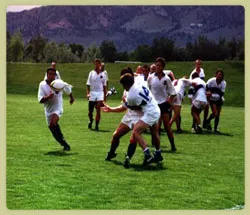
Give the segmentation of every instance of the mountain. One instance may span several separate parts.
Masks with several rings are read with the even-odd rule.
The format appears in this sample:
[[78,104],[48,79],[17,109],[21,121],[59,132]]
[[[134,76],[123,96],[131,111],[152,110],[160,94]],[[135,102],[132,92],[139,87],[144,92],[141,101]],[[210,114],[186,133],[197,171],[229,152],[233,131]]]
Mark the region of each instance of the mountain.
[[75,43],[82,44],[85,48],[93,44],[99,45],[104,40],[112,40],[116,45],[118,51],[133,50],[140,44],[146,44],[151,45],[154,38],[167,37],[175,40],[176,46],[183,47],[188,42],[193,42],[197,37],[201,35],[205,36],[209,39],[217,41],[221,37],[225,38],[229,40],[233,38],[240,39],[244,39],[244,21],[245,12],[243,6],[45,6],[20,12],[7,12],[7,30],[12,33],[18,30],[21,31],[25,42],[29,41],[35,35],[40,34],[52,41],[67,43]]

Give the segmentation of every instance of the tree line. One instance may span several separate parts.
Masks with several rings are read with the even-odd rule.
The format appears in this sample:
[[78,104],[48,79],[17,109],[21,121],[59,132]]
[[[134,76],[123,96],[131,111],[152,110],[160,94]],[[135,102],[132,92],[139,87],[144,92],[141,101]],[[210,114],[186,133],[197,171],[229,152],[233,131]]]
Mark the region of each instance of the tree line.
[[100,58],[106,62],[113,62],[117,60],[122,61],[131,61],[152,62],[159,56],[163,57],[169,61],[192,61],[198,58],[205,60],[215,61],[228,60],[244,60],[244,40],[237,40],[234,38],[228,41],[224,38],[220,38],[217,42],[209,40],[204,36],[200,36],[193,42],[188,42],[184,48],[180,48],[175,45],[175,41],[167,37],[154,38],[151,46],[143,44],[137,46],[136,49],[130,52],[125,51],[123,52],[119,52],[116,47],[114,42],[109,40],[105,40],[98,46],[94,44],[87,48],[80,44],[72,43],[73,44],[57,43],[49,40],[40,35],[34,37],[25,44],[21,32],[16,32],[11,35],[8,31],[7,34],[7,62],[25,62],[48,63],[55,61],[62,63],[70,63],[91,62],[95,58]]

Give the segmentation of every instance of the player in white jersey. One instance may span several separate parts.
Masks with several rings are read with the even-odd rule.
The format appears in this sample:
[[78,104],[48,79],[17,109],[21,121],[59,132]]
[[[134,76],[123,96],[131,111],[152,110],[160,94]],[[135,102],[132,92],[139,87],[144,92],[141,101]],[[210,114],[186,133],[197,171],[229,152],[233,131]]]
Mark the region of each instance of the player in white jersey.
[[169,124],[170,119],[170,115],[172,108],[171,106],[173,98],[176,96],[176,92],[172,83],[170,79],[163,71],[164,68],[166,63],[164,58],[157,58],[156,61],[156,66],[157,70],[154,74],[154,75],[149,76],[148,80],[148,85],[155,99],[156,100],[161,111],[161,120],[163,121],[164,127],[167,133],[171,147],[171,151],[174,152],[176,151],[173,132]]
[[106,84],[108,90],[108,74],[106,69],[105,68],[105,63],[102,62],[101,65],[101,71],[105,74],[106,78]]
[[[143,115],[140,119],[134,126],[132,133],[132,138],[139,143],[143,150],[145,155],[143,165],[146,165],[154,161],[158,162],[162,160],[160,145],[160,140],[158,132],[158,122],[160,115],[160,110],[157,103],[149,89],[145,86],[140,84],[135,84],[133,76],[129,74],[125,74],[120,78],[120,82],[125,90],[128,91],[127,100],[125,106],[132,110],[141,109],[143,113]],[[150,127],[151,129],[153,140],[156,150],[154,157],[151,155],[146,143],[142,136],[142,132],[143,132]]]
[[173,116],[169,122],[169,125],[172,126],[173,122],[176,122],[177,132],[181,133],[182,132],[181,125],[181,109],[184,96],[184,95],[186,88],[190,87],[191,85],[191,81],[185,77],[182,78],[173,80],[173,84],[176,92],[176,96],[173,100],[172,105],[174,111],[174,115]]
[[107,89],[106,84],[107,86],[107,81],[106,76],[101,70],[101,60],[99,59],[95,59],[94,62],[95,67],[94,70],[90,71],[87,81],[86,86],[87,84],[87,91],[86,89],[87,94],[86,96],[89,101],[88,114],[89,119],[88,128],[90,129],[92,128],[93,118],[93,113],[95,107],[96,109],[95,126],[95,130],[99,131],[99,124],[101,115],[100,110],[101,106],[103,106],[103,102],[106,101]]
[[[133,129],[134,124],[136,124],[143,115],[142,111],[140,110],[133,110],[129,109],[122,104],[122,105],[115,107],[111,107],[106,104],[103,105],[105,106],[101,108],[102,111],[107,112],[122,112],[127,111],[123,117],[120,124],[119,125],[113,134],[113,137],[112,137],[110,149],[105,160],[108,161],[117,156],[116,152],[115,154],[117,148],[118,148],[120,141],[121,138],[125,135],[131,130]],[[124,167],[127,168],[130,166],[130,161],[135,152],[137,144],[137,143],[131,136],[126,156],[125,155]],[[135,74],[133,72],[130,67],[126,69],[123,69],[120,74],[121,76],[127,73],[133,75]],[[124,90],[124,95],[123,93],[122,101],[123,103],[127,101],[127,91]]]
[[[56,69],[56,62],[52,62],[51,64],[51,68],[54,68],[56,71],[56,74],[55,79],[61,79],[61,77],[59,71],[57,70]],[[47,73],[46,71],[44,78],[45,81],[47,78]]]
[[221,110],[224,99],[224,95],[226,87],[226,82],[224,79],[224,74],[221,68],[216,71],[216,73],[215,77],[211,78],[207,81],[206,88],[209,102],[212,112],[209,117],[207,121],[208,127],[209,128],[211,129],[211,125],[210,123],[212,119],[216,119],[214,121],[214,131],[215,133],[219,133],[218,129],[218,126],[220,115]]
[[[48,68],[47,71],[47,79],[41,82],[40,82],[39,86],[38,95],[38,100],[39,102],[44,104],[45,115],[47,123],[51,132],[56,140],[65,148],[63,149],[67,151],[71,150],[69,145],[65,140],[62,133],[59,125],[58,122],[63,113],[63,105],[62,92],[58,92],[52,91],[50,87],[50,83],[55,79],[56,74],[56,70],[53,68]],[[74,100],[74,96],[73,98],[72,92],[68,92],[68,93],[70,97],[70,104],[73,104]]]
[[192,76],[192,85],[194,89],[194,94],[192,100],[191,115],[192,113],[194,124],[195,122],[194,128],[196,133],[200,133],[202,132],[202,128],[200,124],[201,123],[200,116],[201,111],[206,107],[207,103],[206,88],[206,84],[203,80],[199,78],[199,74],[198,73],[194,73]]

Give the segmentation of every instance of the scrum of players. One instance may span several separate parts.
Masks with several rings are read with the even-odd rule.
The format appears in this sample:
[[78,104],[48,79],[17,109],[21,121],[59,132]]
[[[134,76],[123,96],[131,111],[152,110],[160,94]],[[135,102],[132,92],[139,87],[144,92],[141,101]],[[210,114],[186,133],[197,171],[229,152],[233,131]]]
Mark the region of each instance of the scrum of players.
[[[182,133],[181,122],[181,110],[183,101],[188,90],[187,96],[190,101],[191,106],[192,124],[191,129],[192,133],[200,134],[205,130],[212,131],[216,134],[220,134],[218,127],[221,109],[224,99],[224,94],[226,87],[223,70],[218,68],[214,76],[206,82],[204,81],[205,75],[201,60],[197,59],[195,62],[195,67],[189,76],[183,76],[182,78],[176,79],[172,70],[166,70],[166,62],[164,58],[158,57],[152,65],[148,65],[138,66],[134,72],[130,67],[123,69],[120,73],[120,84],[123,86],[124,92],[121,99],[121,104],[115,107],[110,107],[106,101],[108,96],[117,93],[113,86],[108,91],[108,74],[103,63],[98,59],[94,59],[94,68],[89,74],[86,84],[87,85],[86,96],[89,102],[88,109],[88,115],[89,119],[88,128],[92,130],[92,123],[95,122],[95,130],[99,131],[99,124],[101,117],[101,111],[106,112],[124,112],[124,116],[112,136],[110,148],[105,159],[108,162],[117,156],[116,151],[123,136],[131,131],[131,134],[124,162],[124,168],[130,167],[130,162],[136,150],[137,144],[141,147],[144,154],[143,167],[151,163],[161,163],[163,159],[161,152],[160,135],[162,131],[161,127],[162,123],[171,147],[170,152],[177,152],[172,127],[175,122],[176,126],[176,132]],[[49,127],[54,137],[64,147],[66,143],[60,130],[58,123],[59,117],[57,117],[50,122],[48,110],[46,114]],[[149,130],[151,134],[151,145],[156,149],[152,154],[147,143],[143,137],[142,133]],[[39,97],[39,103],[44,103],[46,110],[46,103],[53,95],[49,97],[44,94]],[[60,78],[59,72],[55,68],[55,62],[52,66],[55,73],[54,79]],[[96,108],[96,115],[94,120],[93,113]],[[214,120],[214,125],[212,130],[211,121]],[[201,121],[201,112],[205,113]],[[209,116],[209,106],[212,111]],[[73,97],[70,102],[73,103]]]

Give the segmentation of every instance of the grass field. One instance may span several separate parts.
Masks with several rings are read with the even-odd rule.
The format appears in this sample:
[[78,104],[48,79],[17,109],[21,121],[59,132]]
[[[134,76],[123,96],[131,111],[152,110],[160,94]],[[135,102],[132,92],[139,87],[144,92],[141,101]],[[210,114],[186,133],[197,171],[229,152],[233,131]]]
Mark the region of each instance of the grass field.
[[[68,70],[74,72],[73,76],[67,75],[69,82],[73,84],[76,92],[76,103],[70,106],[66,97],[64,97],[64,114],[59,122],[65,136],[73,149],[69,152],[63,152],[60,146],[53,138],[46,125],[43,110],[43,105],[39,104],[36,97],[38,84],[44,74],[44,65],[8,64],[7,87],[7,153],[6,186],[7,208],[16,210],[25,209],[142,209],[173,209],[196,210],[201,209],[210,210],[240,208],[244,207],[245,201],[245,164],[244,121],[245,115],[244,98],[244,73],[241,62],[237,67],[234,63],[232,67],[237,75],[229,71],[228,83],[232,83],[231,91],[225,96],[227,101],[230,97],[234,101],[224,106],[221,114],[220,127],[221,135],[205,132],[201,135],[191,134],[190,129],[191,123],[190,106],[186,104],[183,107],[182,116],[183,134],[174,134],[178,153],[168,153],[169,147],[167,135],[162,135],[161,140],[164,160],[162,166],[151,165],[147,168],[141,168],[143,154],[138,146],[130,169],[124,169],[123,162],[129,139],[129,134],[123,138],[117,151],[119,155],[111,162],[103,161],[109,148],[112,134],[124,114],[103,113],[99,132],[87,129],[87,101],[80,98],[81,92],[85,86],[86,73],[80,73],[81,65],[64,65]],[[107,100],[110,105],[119,105],[118,95]],[[115,71],[120,72],[114,65],[110,64],[111,72],[115,77]],[[150,143],[150,134],[144,134],[145,139]],[[111,74],[110,82],[112,85],[116,81]],[[240,85],[236,93],[236,83]],[[221,67],[230,65],[221,63]],[[39,75],[34,75],[36,71],[40,71]],[[179,69],[184,65],[178,65]],[[61,76],[67,76],[63,72]]]

